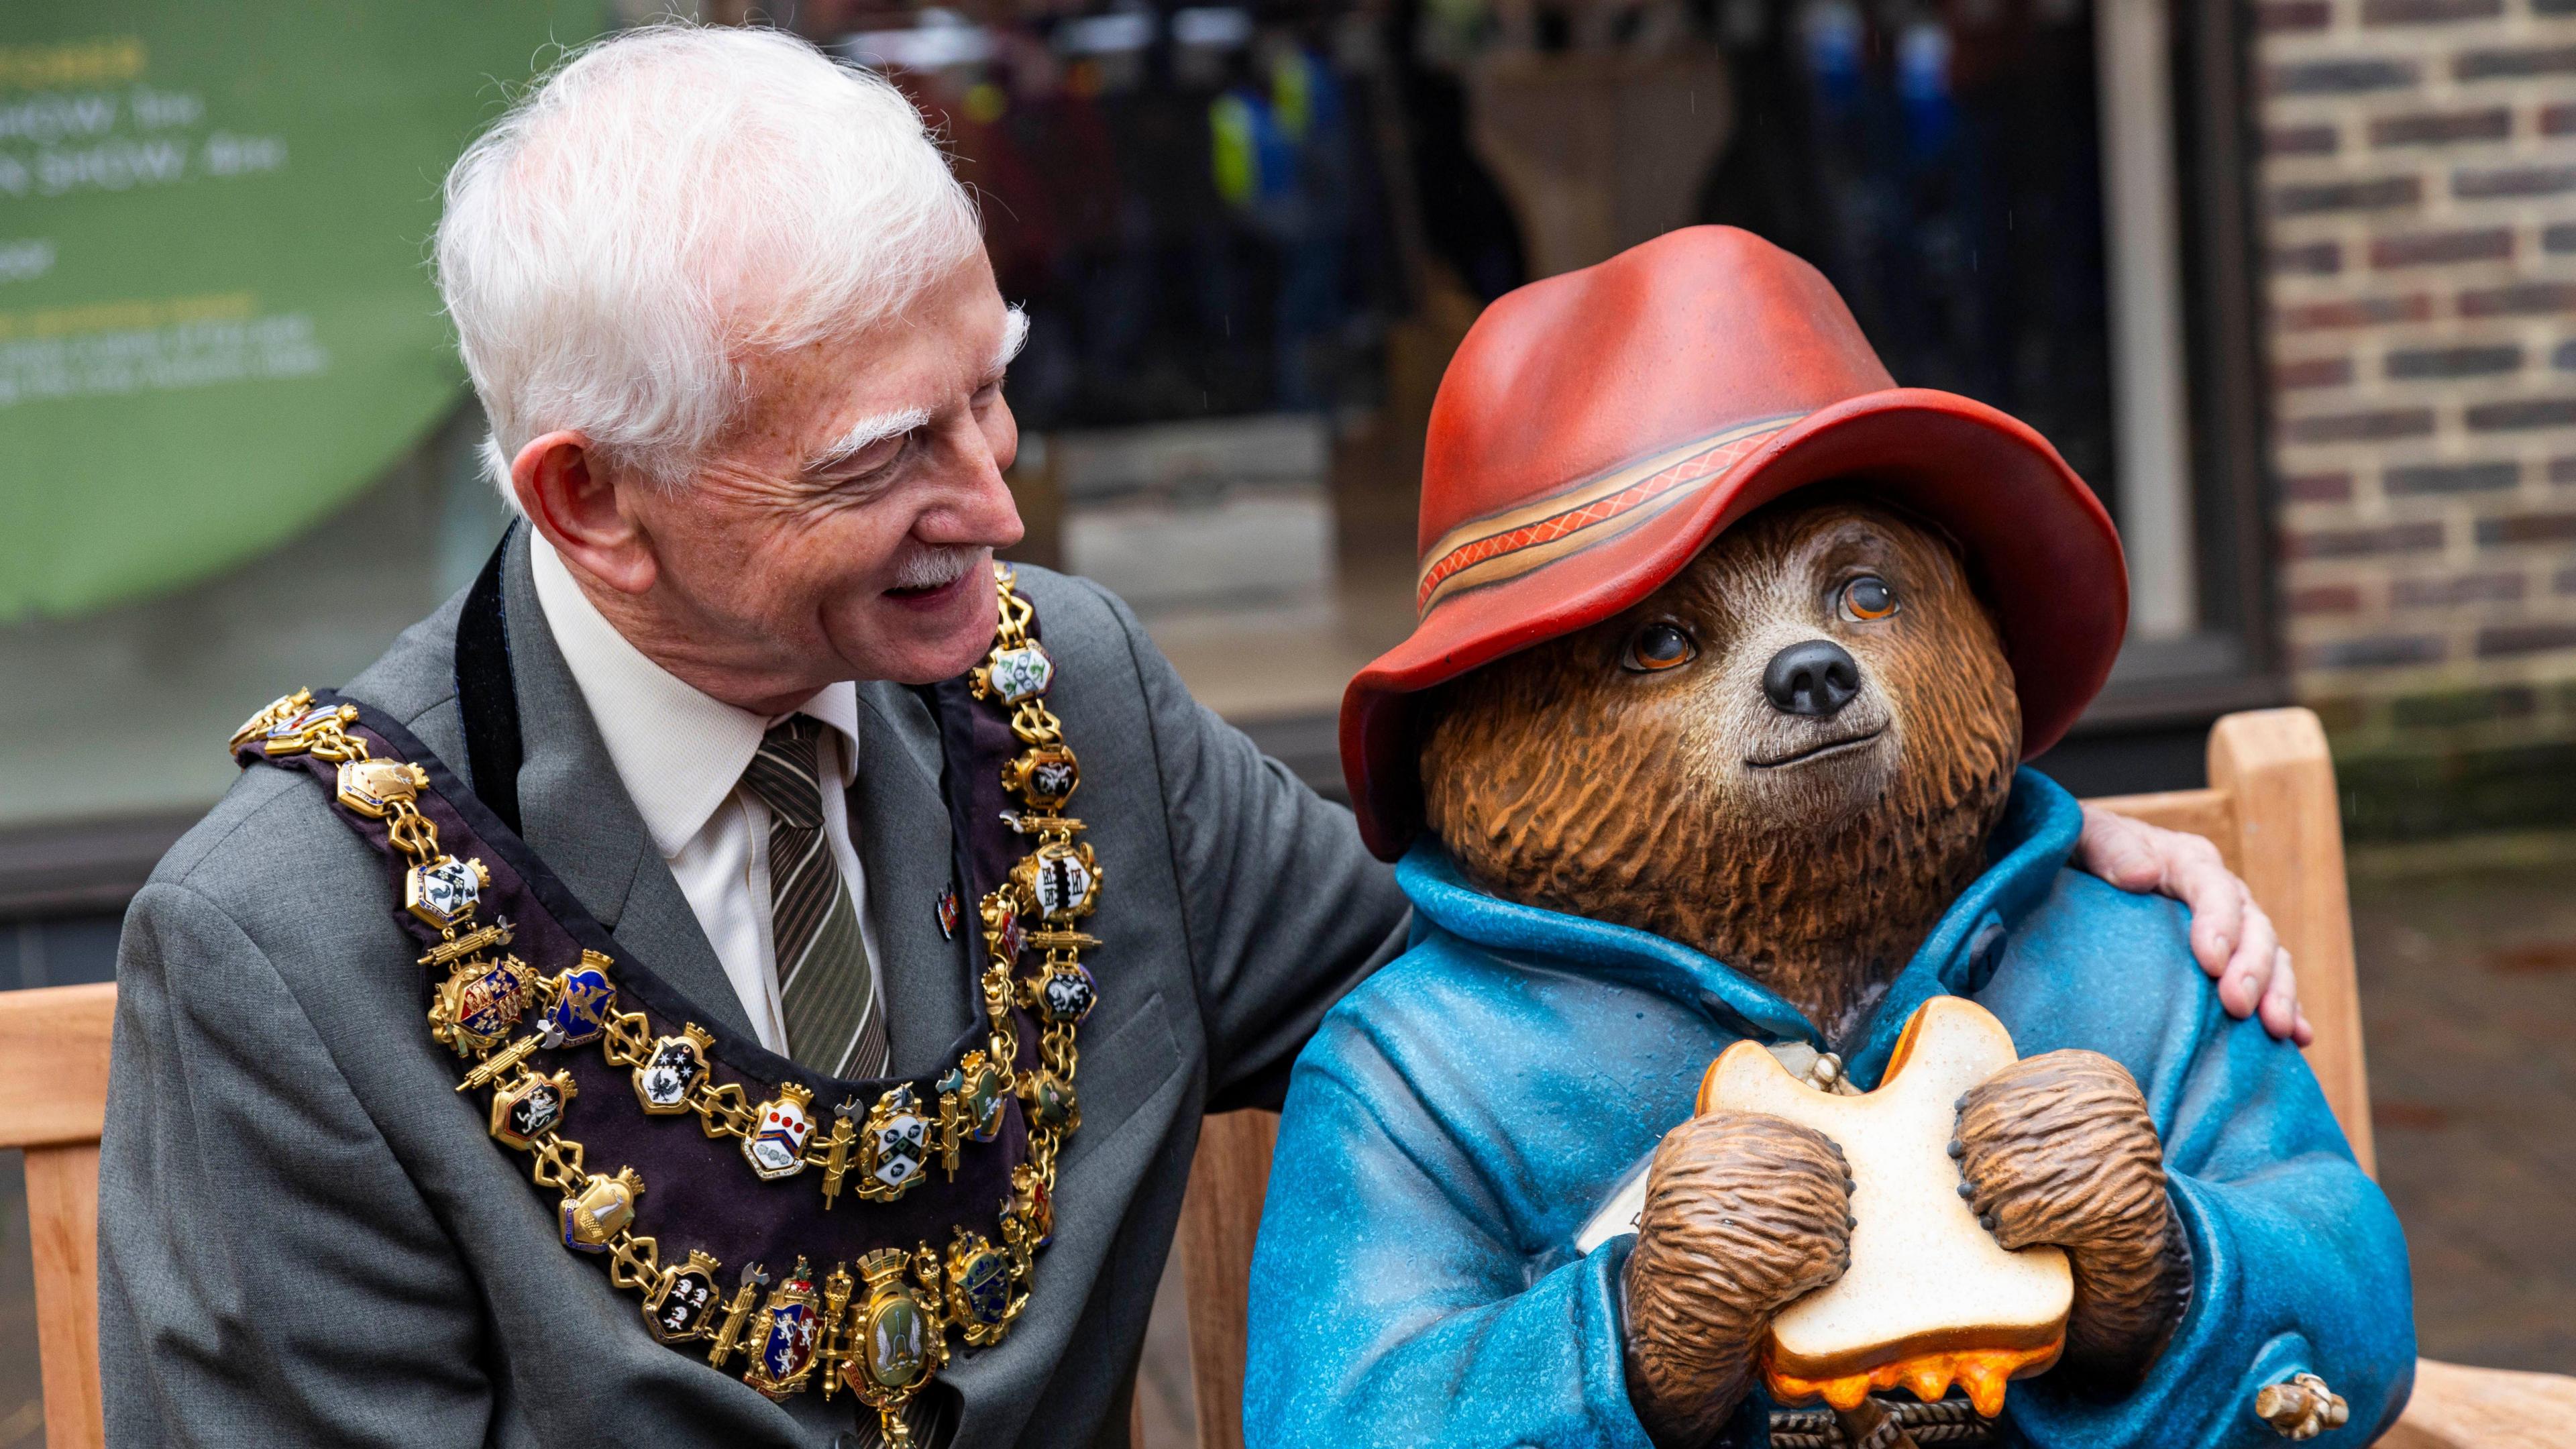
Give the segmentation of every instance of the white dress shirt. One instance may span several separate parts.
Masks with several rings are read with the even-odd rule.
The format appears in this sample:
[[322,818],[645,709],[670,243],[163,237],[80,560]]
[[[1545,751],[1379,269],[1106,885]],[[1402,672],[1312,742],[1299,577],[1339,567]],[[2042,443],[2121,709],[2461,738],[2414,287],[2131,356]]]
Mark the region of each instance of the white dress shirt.
[[[766,1049],[787,1054],[772,935],[768,865],[769,811],[739,783],[769,727],[799,712],[824,723],[818,774],[847,786],[857,773],[857,700],[853,683],[833,683],[784,716],[764,717],[714,699],[669,673],[629,643],[587,598],[549,542],[530,532],[535,591],[553,636],[583,696],[618,774],[698,920]],[[823,832],[851,896],[873,972],[880,957],[861,868],[852,844],[844,789],[823,790]],[[883,973],[877,970],[875,989],[882,995]]]

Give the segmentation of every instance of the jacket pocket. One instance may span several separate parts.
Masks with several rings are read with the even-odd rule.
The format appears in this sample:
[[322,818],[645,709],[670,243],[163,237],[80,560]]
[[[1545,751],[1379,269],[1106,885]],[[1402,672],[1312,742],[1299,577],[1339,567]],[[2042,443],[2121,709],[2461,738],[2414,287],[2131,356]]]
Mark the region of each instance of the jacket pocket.
[[1188,1064],[1168,1021],[1162,994],[1156,990],[1095,1040],[1087,1029],[1077,1033],[1078,1059],[1074,1078],[1082,1123],[1067,1145],[1069,1151],[1095,1152],[1136,1118],[1140,1110],[1160,1096]]

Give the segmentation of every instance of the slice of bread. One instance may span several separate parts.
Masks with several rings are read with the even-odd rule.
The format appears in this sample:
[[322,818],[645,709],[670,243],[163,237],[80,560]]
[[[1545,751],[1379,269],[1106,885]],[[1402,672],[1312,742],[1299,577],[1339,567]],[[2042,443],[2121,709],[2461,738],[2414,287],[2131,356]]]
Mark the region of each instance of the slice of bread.
[[1739,1042],[1717,1058],[1703,1078],[1697,1109],[1763,1112],[1812,1128],[1841,1145],[1854,1177],[1851,1267],[1836,1283],[1801,1298],[1776,1316],[1765,1363],[1773,1394],[1784,1402],[1812,1402],[1816,1396],[1849,1408],[1871,1387],[1905,1386],[1924,1399],[1939,1398],[1954,1379],[1965,1384],[1983,1414],[2000,1412],[2003,1379],[2042,1371],[2055,1359],[2071,1302],[2071,1275],[2063,1252],[2049,1246],[2006,1252],[1961,1199],[1959,1166],[1948,1154],[1959,1096],[2018,1059],[2009,1033],[1991,1013],[1962,997],[1928,1000],[1910,1019],[1878,1089],[1863,1095],[1832,1095],[1796,1080],[1761,1043]]

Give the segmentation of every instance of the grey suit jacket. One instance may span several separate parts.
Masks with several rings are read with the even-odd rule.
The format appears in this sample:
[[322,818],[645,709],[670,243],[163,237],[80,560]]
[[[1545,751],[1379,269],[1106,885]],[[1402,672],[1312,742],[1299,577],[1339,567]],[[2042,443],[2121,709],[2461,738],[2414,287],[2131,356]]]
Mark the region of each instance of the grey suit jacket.
[[[658,1345],[597,1261],[566,1252],[521,1156],[493,1144],[424,1023],[425,988],[383,868],[305,776],[253,768],[161,864],[128,913],[100,1188],[100,1337],[109,1439],[114,1445],[829,1445],[861,1419],[849,1397],[775,1405],[698,1355]],[[1406,905],[1350,821],[1193,701],[1122,605],[1094,585],[1031,568],[1020,571],[1060,670],[1050,699],[1084,768],[1079,811],[1105,869],[1092,964],[1101,1002],[1081,1032],[1081,1125],[1060,1163],[1055,1243],[1040,1255],[1031,1305],[1005,1343],[963,1353],[942,1376],[960,1445],[1073,1445],[1124,1438],[1123,1407],[1203,1112],[1278,1101],[1289,1064],[1327,1005],[1400,946]],[[523,530],[508,556],[504,598],[528,755],[519,785],[527,839],[603,925],[731,1032],[751,1030],[712,950],[623,789],[533,596]],[[850,800],[882,952],[895,1072],[922,1073],[971,1022],[969,934],[943,939],[934,908],[952,861],[933,718],[905,688],[862,683],[860,769]],[[384,709],[465,775],[451,654],[460,597],[406,633],[345,692]]]

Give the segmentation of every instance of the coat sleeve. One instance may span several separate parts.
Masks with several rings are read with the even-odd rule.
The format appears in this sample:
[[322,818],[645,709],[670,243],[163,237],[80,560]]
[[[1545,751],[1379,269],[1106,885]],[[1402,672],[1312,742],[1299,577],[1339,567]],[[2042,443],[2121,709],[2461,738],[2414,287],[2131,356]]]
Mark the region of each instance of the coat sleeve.
[[2004,989],[2004,1011],[2025,1054],[2095,1040],[2137,1077],[2164,1142],[2171,1202],[2192,1258],[2191,1298],[2173,1337],[2140,1386],[2117,1400],[2090,1399],[2049,1375],[2012,1389],[2012,1414],[2036,1445],[2106,1449],[2122,1446],[2268,1446],[2282,1441],[2251,1409],[2258,1389],[2301,1372],[2315,1373],[2349,1402],[2350,1424],[2321,1443],[2368,1444],[2396,1420],[2411,1386],[2415,1353],[2407,1256],[2401,1228],[2385,1196],[2361,1170],[2297,1048],[2267,1038],[2258,1022],[2229,1020],[2188,955],[2180,910],[2157,902],[2112,902],[2110,888],[2087,882],[2060,889],[2087,899],[2096,920],[2088,941],[2054,963],[2063,985],[2048,993],[2044,973],[2024,972]]
[[1281,1105],[1291,1065],[1327,1009],[1348,990],[1403,949],[1410,909],[1389,868],[1368,853],[1348,808],[1322,799],[1279,761],[1265,756],[1245,735],[1196,702],[1124,604],[1092,586],[1114,612],[1127,637],[1145,697],[1209,1052],[1209,1112]]
[[483,1367],[479,1295],[422,1197],[345,1083],[330,1053],[268,957],[219,905],[181,883],[149,884],[130,909],[118,960],[119,997],[99,1175],[99,1334],[108,1441],[113,1445],[473,1445],[483,1443],[494,1397]]
[[1244,1434],[1251,1449],[1323,1449],[1327,1446],[1549,1446],[1553,1449],[1648,1449],[1650,1442],[1627,1401],[1619,1276],[1633,1237],[1615,1237],[1592,1253],[1533,1275],[1531,1257],[1515,1243],[1507,1214],[1460,1141],[1429,1113],[1398,1073],[1338,1014],[1298,1064],[1282,1124],[1251,1276]]

